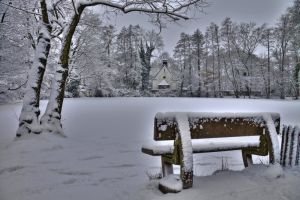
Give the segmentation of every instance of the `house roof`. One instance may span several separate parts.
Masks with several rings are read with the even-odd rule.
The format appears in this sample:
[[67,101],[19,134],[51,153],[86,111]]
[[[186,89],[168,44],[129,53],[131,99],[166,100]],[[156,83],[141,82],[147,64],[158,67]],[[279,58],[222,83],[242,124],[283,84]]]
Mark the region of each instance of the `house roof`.
[[[164,64],[163,66],[157,73],[154,77],[154,80],[162,70],[165,69],[171,74],[171,73],[168,68],[168,66],[167,68]],[[172,75],[171,76],[172,78]]]
[[161,81],[158,85],[169,85],[169,84],[165,79]]

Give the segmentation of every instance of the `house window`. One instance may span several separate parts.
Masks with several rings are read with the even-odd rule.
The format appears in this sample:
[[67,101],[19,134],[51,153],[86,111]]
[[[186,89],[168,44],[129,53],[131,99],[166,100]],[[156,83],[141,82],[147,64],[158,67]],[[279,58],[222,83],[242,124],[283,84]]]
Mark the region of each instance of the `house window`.
[[170,85],[158,85],[158,88],[161,89],[169,89],[170,87]]

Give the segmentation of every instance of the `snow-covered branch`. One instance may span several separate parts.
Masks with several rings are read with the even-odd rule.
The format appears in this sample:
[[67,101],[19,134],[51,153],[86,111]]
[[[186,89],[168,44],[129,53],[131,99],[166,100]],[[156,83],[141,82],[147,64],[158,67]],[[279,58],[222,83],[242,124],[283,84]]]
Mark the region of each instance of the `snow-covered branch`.
[[121,0],[117,1],[99,0],[77,0],[75,4],[76,9],[82,6],[85,7],[89,6],[102,5],[121,11],[124,13],[137,12],[149,13],[160,14],[164,15],[174,20],[184,19],[186,20],[190,18],[186,13],[191,7],[198,8],[202,8],[208,6],[208,3],[204,0],[181,0],[173,1],[159,0],[155,0],[125,1]]

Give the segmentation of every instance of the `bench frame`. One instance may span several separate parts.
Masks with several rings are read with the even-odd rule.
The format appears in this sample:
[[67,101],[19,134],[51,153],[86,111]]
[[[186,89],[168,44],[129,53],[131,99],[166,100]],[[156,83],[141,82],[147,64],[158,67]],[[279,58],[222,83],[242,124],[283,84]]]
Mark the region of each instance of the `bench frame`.
[[[276,136],[279,132],[280,126],[280,116],[276,113],[216,113],[185,113],[188,117],[189,124],[190,128],[191,140],[197,139],[231,137],[246,136],[259,136],[260,142],[258,147],[239,147],[235,146],[220,150],[221,149],[210,149],[198,151],[193,151],[193,153],[199,153],[225,151],[238,150],[242,151],[243,162],[245,167],[253,164],[252,155],[257,155],[264,156],[269,155],[269,162],[274,163],[278,161],[275,155],[274,142],[274,137],[272,138],[270,129],[276,130]],[[173,173],[173,165],[180,165],[180,175],[183,185],[183,189],[191,188],[193,184],[193,171],[185,171],[184,166],[184,155],[182,145],[182,140],[176,117],[177,113],[158,113],[155,118],[154,123],[154,141],[167,140],[174,140],[174,147],[173,152],[154,152],[152,148],[143,147],[142,152],[149,155],[156,156],[161,156],[162,168],[163,177]],[[272,123],[267,121],[268,116]]]

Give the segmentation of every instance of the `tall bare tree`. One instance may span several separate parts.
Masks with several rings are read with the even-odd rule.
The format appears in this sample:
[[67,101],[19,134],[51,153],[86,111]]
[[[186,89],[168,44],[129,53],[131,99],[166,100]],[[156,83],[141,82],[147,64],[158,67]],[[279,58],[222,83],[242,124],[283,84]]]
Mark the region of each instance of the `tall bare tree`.
[[279,63],[280,75],[279,89],[280,91],[280,98],[283,99],[285,98],[285,75],[287,60],[287,54],[288,46],[290,39],[290,37],[288,33],[290,26],[289,15],[287,14],[283,14],[285,15],[282,15],[275,29],[275,34],[277,45],[276,44],[275,54]]

